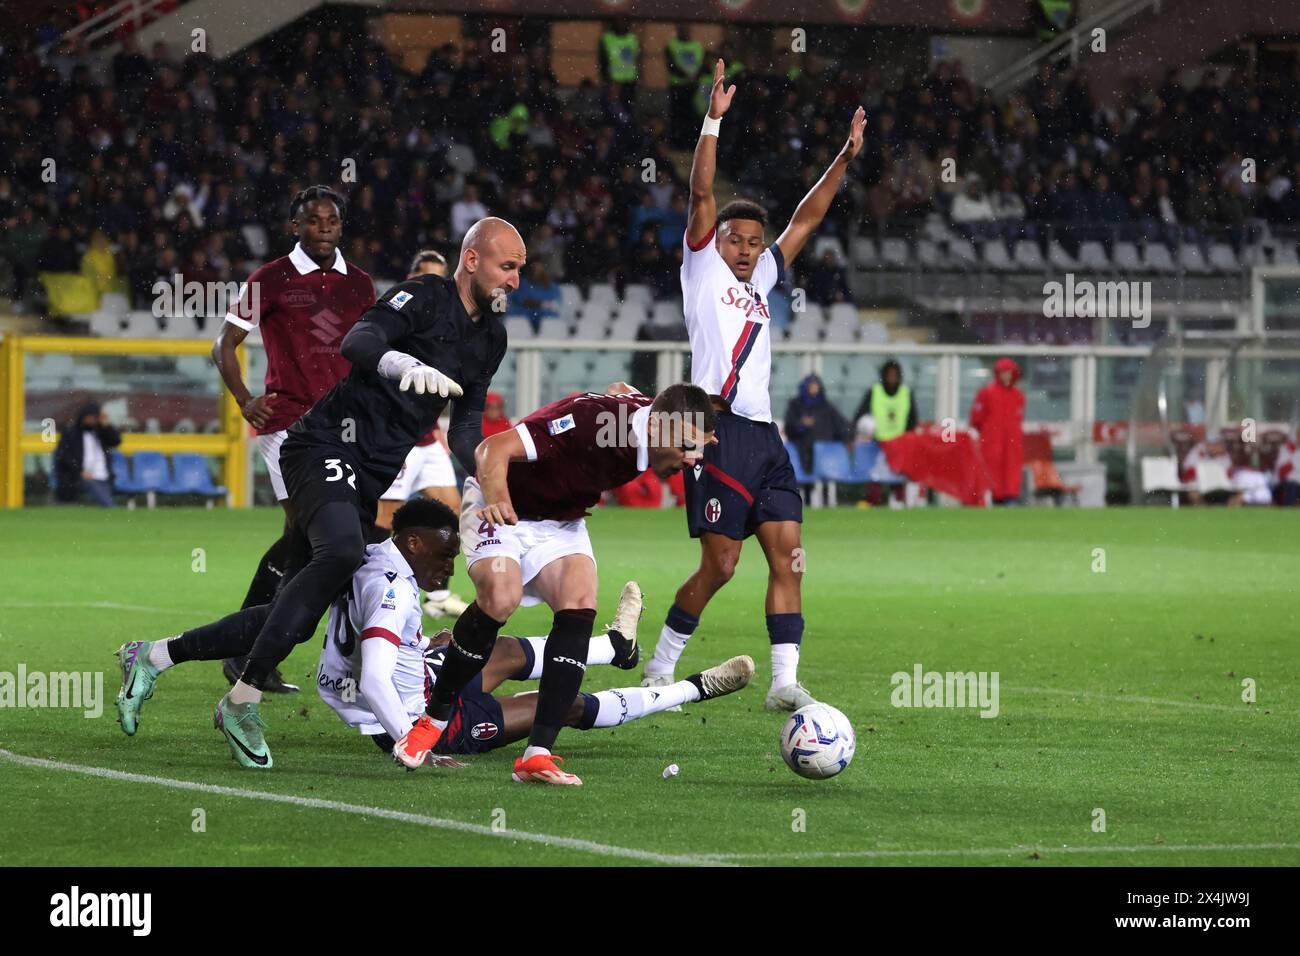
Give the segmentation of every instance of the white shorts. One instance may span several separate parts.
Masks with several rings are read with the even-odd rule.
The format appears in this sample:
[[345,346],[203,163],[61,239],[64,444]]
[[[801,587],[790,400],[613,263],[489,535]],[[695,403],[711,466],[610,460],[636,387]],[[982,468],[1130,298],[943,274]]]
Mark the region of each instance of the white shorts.
[[381,500],[392,500],[405,501],[414,494],[430,487],[457,487],[455,471],[450,457],[440,443],[436,442],[426,446],[414,446],[408,454],[402,469],[388,490],[381,496]]
[[474,515],[486,505],[476,478],[466,479],[463,494],[460,527],[462,550],[468,568],[486,558],[505,557],[520,565],[524,587],[521,605],[530,606],[542,603],[542,598],[530,585],[545,566],[562,557],[578,554],[588,556],[595,565],[595,559],[584,519],[563,520],[520,521],[515,525],[489,526]]
[[287,434],[287,430],[280,430],[273,433],[256,436],[256,444],[266,464],[277,502],[284,501],[289,498],[282,475],[279,460],[280,448]]

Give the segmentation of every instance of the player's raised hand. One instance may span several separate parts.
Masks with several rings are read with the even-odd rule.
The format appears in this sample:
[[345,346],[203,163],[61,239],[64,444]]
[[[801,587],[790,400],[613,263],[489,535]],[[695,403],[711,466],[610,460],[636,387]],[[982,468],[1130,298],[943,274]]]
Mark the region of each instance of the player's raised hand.
[[518,520],[512,504],[509,500],[488,505],[477,510],[475,514],[480,520],[495,525],[516,525]]
[[708,115],[713,119],[721,118],[729,109],[736,87],[734,83],[728,90],[725,86],[724,80],[725,74],[725,67],[723,59],[718,59],[715,67],[714,80],[711,93],[709,111]]
[[463,391],[459,384],[436,369],[420,364],[409,369],[402,375],[399,385],[399,391],[413,390],[418,394],[437,394],[442,398],[462,396]]
[[270,393],[251,398],[240,407],[241,415],[255,428],[261,429],[270,421],[272,412],[271,405],[277,397],[277,393]]
[[847,161],[853,159],[861,150],[863,143],[866,120],[864,107],[859,106],[853,115],[848,139],[842,150],[842,154]]

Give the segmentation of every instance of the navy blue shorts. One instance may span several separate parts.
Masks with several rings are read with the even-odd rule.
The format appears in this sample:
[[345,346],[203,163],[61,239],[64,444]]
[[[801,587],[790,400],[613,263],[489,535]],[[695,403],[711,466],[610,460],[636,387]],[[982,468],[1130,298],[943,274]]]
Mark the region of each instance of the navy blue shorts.
[[702,465],[684,472],[687,517],[691,537],[699,537],[704,531],[717,533],[741,541],[753,534],[761,523],[775,521],[802,521],[803,501],[790,460],[775,424],[754,421],[728,412],[719,412],[716,433],[719,443],[705,447]]
[[479,754],[495,749],[502,745],[504,736],[504,718],[500,702],[482,690],[482,676],[480,672],[469,682],[458,697],[446,729],[433,750],[439,754]]

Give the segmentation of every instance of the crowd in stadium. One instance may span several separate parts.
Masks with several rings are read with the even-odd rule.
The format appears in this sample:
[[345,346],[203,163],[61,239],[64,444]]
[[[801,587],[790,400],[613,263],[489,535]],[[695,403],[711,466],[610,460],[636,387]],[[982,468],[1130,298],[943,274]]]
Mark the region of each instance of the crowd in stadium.
[[[641,282],[674,296],[685,212],[684,183],[666,149],[690,144],[699,116],[682,132],[681,110],[637,114],[633,84],[589,80],[562,96],[541,41],[514,56],[496,55],[475,37],[433,51],[419,74],[402,70],[379,43],[339,30],[306,33],[294,55],[274,57],[257,45],[221,63],[199,53],[178,60],[162,46],[141,52],[129,35],[111,62],[111,84],[99,83],[75,48],[19,49],[0,61],[0,221],[0,287],[19,301],[37,297],[40,272],[87,272],[105,285],[124,282],[138,307],[147,303],[154,280],[181,273],[187,281],[243,279],[260,258],[283,250],[286,197],[313,181],[338,183],[349,196],[344,254],[379,278],[400,278],[413,248],[454,247],[469,224],[488,210],[518,223],[528,243],[537,308],[544,310],[555,282]],[[1184,89],[1171,75],[1155,96],[1101,111],[1079,77],[1049,68],[1003,104],[968,83],[956,62],[887,90],[878,74],[779,55],[764,63],[727,47],[705,53],[727,57],[730,81],[745,84],[730,125],[750,131],[720,143],[719,170],[775,210],[791,210],[839,147],[852,106],[868,107],[868,139],[854,176],[822,228],[846,241],[860,232],[905,230],[936,210],[973,238],[1044,238],[1047,225],[1063,240],[1247,238],[1258,220],[1282,224],[1300,221],[1300,128],[1288,120],[1300,106],[1300,87],[1273,78],[1252,87],[1235,72],[1223,84]],[[830,254],[809,258],[797,279],[822,303],[849,300],[844,264]],[[250,248],[249,225],[267,236],[267,250]],[[655,182],[643,182],[645,160],[654,160]],[[1242,177],[1245,159],[1254,159],[1254,175]]]

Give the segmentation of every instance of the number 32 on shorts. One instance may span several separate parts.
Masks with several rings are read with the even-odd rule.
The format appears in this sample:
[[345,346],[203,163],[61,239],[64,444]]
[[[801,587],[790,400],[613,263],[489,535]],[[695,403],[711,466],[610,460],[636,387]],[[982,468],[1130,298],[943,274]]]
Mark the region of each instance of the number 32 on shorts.
[[324,463],[327,469],[326,481],[340,481],[343,477],[343,469],[346,468],[348,485],[353,489],[356,490],[356,478],[354,470],[350,464],[342,463],[340,458],[328,458]]

